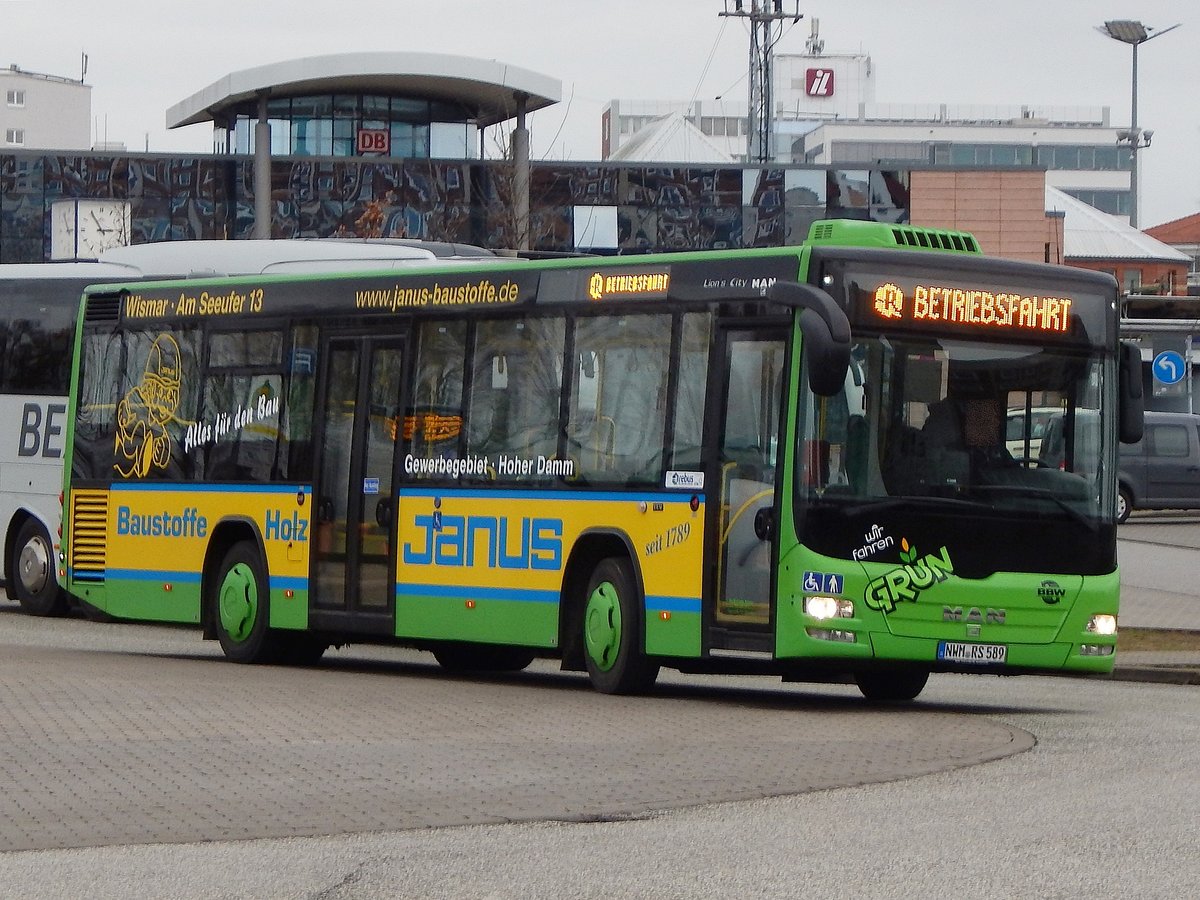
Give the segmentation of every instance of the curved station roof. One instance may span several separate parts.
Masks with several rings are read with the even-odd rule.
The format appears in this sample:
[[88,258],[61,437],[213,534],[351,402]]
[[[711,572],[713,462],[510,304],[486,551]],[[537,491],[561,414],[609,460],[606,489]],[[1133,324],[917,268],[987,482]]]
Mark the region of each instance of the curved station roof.
[[499,61],[431,53],[368,52],[308,57],[269,64],[231,73],[166,110],[166,123],[169,128],[225,119],[228,114],[253,102],[264,92],[270,97],[302,96],[315,93],[382,94],[458,102],[470,109],[481,128],[511,119],[516,113],[518,95],[525,95],[527,113],[560,102],[562,89],[560,80]]

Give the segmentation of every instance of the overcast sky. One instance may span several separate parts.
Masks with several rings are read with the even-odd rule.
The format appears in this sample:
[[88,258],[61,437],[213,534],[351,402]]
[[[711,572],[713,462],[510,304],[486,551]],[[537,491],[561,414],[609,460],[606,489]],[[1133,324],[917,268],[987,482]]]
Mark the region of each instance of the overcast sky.
[[[378,50],[434,52],[495,59],[562,80],[563,102],[532,117],[532,148],[535,159],[599,159],[601,108],[611,99],[745,98],[748,42],[744,21],[720,17],[724,0],[335,0],[119,0],[0,0],[0,66],[16,64],[29,71],[79,77],[82,53],[88,54],[95,140],[120,141],[134,151],[210,151],[211,125],[166,131],[165,109],[234,71],[302,56]],[[801,22],[784,35],[777,52],[801,53],[812,17],[818,18],[826,54],[866,52],[875,62],[877,102],[1110,107],[1113,125],[1129,124],[1131,95],[1131,49],[1096,32],[1105,19],[1136,19],[1159,30],[1180,22],[1182,27],[1143,46],[1139,54],[1139,126],[1154,130],[1153,146],[1142,153],[1141,224],[1146,227],[1200,211],[1200,3],[1191,0],[916,0],[800,0]]]

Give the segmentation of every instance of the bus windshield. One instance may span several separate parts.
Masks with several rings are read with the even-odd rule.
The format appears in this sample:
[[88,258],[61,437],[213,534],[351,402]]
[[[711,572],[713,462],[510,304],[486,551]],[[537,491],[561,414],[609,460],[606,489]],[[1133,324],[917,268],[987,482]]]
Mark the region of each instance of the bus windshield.
[[[1048,465],[1038,457],[1034,436],[1040,423],[1034,412],[1052,407],[1065,417],[1100,421],[1105,381],[1112,376],[1105,356],[1082,349],[899,335],[858,335],[844,389],[834,397],[810,399],[799,433],[797,506],[808,546],[827,555],[865,560],[873,555],[871,532],[887,532],[895,540],[916,540],[927,531],[926,543],[944,539],[947,532],[973,535],[975,568],[981,577],[995,571],[1102,572],[1106,562],[1097,558],[1097,531],[1111,525],[1113,514],[1112,473],[1102,471],[1101,460],[1109,458],[1108,447],[1091,447],[1087,454],[1075,454],[1073,467]],[[969,553],[960,550],[960,572],[970,571]],[[1111,441],[1108,427],[1099,428],[1100,441]]]

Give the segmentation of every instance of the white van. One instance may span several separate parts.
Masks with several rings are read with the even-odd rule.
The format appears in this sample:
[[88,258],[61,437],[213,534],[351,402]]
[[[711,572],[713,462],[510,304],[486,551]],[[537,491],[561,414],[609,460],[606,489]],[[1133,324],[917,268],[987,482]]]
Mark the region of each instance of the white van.
[[[1034,407],[1028,412],[1023,408],[1009,408],[1007,414],[1005,441],[1008,452],[1017,460],[1035,460],[1039,457],[1043,438],[1050,421],[1062,415],[1062,410],[1057,407]],[[1028,424],[1028,435],[1025,431]]]

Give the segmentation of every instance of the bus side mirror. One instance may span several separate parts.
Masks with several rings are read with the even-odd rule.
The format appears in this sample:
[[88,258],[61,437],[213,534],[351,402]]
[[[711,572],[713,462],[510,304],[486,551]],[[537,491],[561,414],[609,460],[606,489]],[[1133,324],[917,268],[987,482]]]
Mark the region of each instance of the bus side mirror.
[[1139,346],[1123,341],[1120,345],[1119,391],[1119,438],[1122,443],[1136,443],[1142,439],[1144,428],[1144,405],[1141,352]]
[[815,395],[823,397],[834,396],[844,388],[850,360],[850,340],[838,341],[818,314],[807,309],[800,314],[800,326],[804,337],[803,348],[808,373],[809,385]]
[[810,389],[818,396],[833,396],[843,389],[849,367],[851,346],[849,321],[845,313],[828,293],[808,284],[780,281],[771,285],[767,292],[768,299],[800,310],[799,323],[804,338],[803,351],[807,365]]

